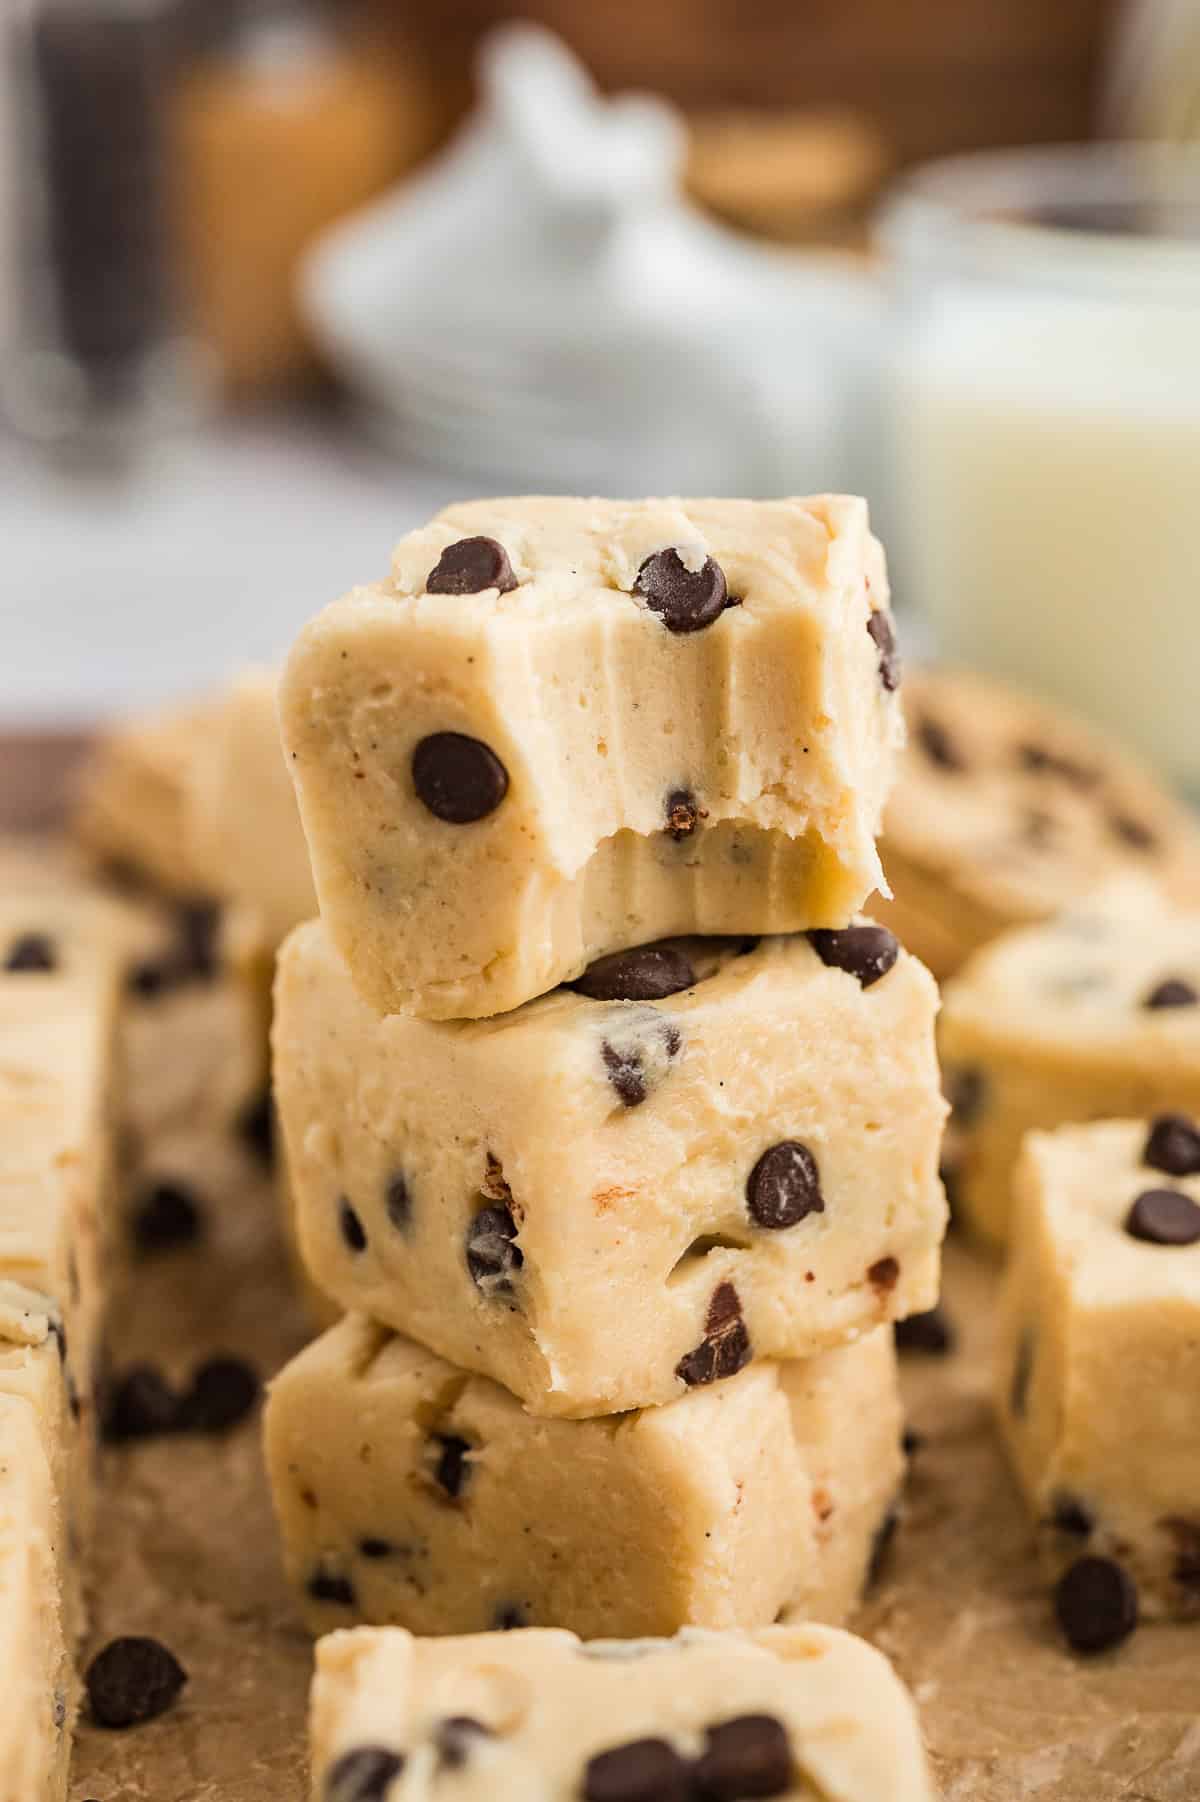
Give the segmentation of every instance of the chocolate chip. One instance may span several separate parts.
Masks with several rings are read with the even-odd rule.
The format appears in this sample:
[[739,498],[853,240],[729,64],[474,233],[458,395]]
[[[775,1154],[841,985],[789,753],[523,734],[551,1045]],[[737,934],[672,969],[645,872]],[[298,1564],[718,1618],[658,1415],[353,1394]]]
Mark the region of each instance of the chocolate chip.
[[528,1613],[519,1603],[500,1604],[493,1615],[494,1630],[505,1631],[519,1630],[528,1624]]
[[925,1445],[925,1435],[916,1429],[906,1425],[902,1433],[901,1440],[901,1450],[906,1458],[913,1458]]
[[166,1646],[151,1637],[127,1636],[114,1639],[92,1659],[85,1676],[90,1715],[98,1726],[123,1729],[154,1719],[174,1703],[187,1681],[187,1672]]
[[462,596],[495,589],[502,593],[510,592],[518,586],[507,551],[495,539],[485,536],[471,536],[447,545],[425,581],[426,592]]
[[1031,1330],[1026,1330],[1019,1338],[1016,1349],[1009,1395],[1009,1408],[1015,1419],[1023,1418],[1026,1412],[1035,1359],[1035,1339]]
[[772,1797],[785,1793],[791,1785],[792,1757],[788,1734],[779,1720],[763,1713],[736,1717],[706,1730],[705,1748],[694,1768],[694,1781],[702,1802],[742,1802],[746,1799]]
[[669,943],[659,943],[607,955],[593,962],[582,975],[567,986],[589,999],[607,1001],[653,1001],[663,999],[694,986],[696,979],[692,964],[683,952]]
[[647,1097],[651,1073],[655,1062],[662,1060],[668,1062],[678,1055],[682,1041],[677,1027],[661,1017],[654,1016],[648,1021],[648,1031],[632,1031],[615,1043],[611,1038],[602,1041],[600,1048],[607,1078],[624,1106],[631,1108],[641,1105]]
[[1091,1513],[1077,1497],[1065,1492],[1058,1492],[1053,1499],[1050,1519],[1053,1527],[1059,1531],[1078,1537],[1088,1537],[1094,1529],[1095,1522]]
[[455,732],[440,732],[421,739],[412,756],[412,774],[416,795],[433,815],[442,821],[457,825],[472,823],[487,817],[499,807],[509,790],[509,775],[503,763],[487,745],[475,738]]
[[49,935],[38,932],[28,932],[20,935],[12,943],[5,958],[3,969],[9,973],[46,973],[55,971],[58,964],[57,948],[54,941]]
[[764,1229],[779,1230],[793,1226],[811,1214],[825,1212],[825,1205],[816,1160],[806,1145],[794,1140],[784,1140],[772,1146],[759,1157],[746,1183],[747,1209],[753,1221]]
[[251,1412],[259,1397],[260,1385],[256,1372],[245,1360],[226,1356],[216,1356],[205,1361],[196,1369],[189,1387],[180,1398],[177,1425],[178,1431],[220,1435],[237,1425]]
[[1200,1241],[1200,1206],[1187,1195],[1177,1190],[1162,1188],[1145,1191],[1135,1199],[1125,1219],[1124,1229],[1129,1236],[1150,1244],[1173,1247],[1187,1246]]
[[1036,742],[1027,741],[1017,746],[1016,755],[1019,766],[1030,774],[1054,776],[1082,789],[1094,787],[1101,773],[1093,766],[1086,765],[1067,755],[1054,751]]
[[1143,1154],[1143,1161],[1147,1166],[1177,1177],[1200,1174],[1200,1129],[1188,1116],[1177,1114],[1162,1114],[1153,1120]]
[[307,1585],[307,1593],[314,1601],[331,1603],[353,1608],[357,1605],[357,1595],[353,1584],[348,1577],[323,1567],[317,1569],[310,1578]]
[[1131,816],[1115,811],[1109,818],[1110,828],[1114,835],[1130,848],[1142,851],[1150,851],[1156,849],[1158,841],[1156,834],[1141,821]]
[[879,653],[878,664],[880,680],[885,691],[894,692],[901,684],[901,665],[893,625],[888,615],[882,609],[870,613],[867,623],[867,630]]
[[219,943],[221,916],[219,905],[208,897],[198,897],[180,903],[176,910],[177,956],[179,969],[184,980],[211,982],[219,971]]
[[468,1760],[476,1744],[482,1739],[493,1737],[491,1728],[472,1716],[459,1715],[446,1718],[438,1723],[433,1732],[433,1737],[442,1769],[460,1769]]
[[897,1506],[891,1506],[883,1517],[874,1534],[864,1582],[864,1592],[870,1591],[881,1580],[899,1525],[899,1512]]
[[366,1232],[358,1215],[347,1198],[341,1197],[338,1204],[339,1226],[342,1238],[350,1251],[357,1254],[365,1250],[368,1242]]
[[434,1479],[450,1498],[458,1499],[470,1474],[470,1466],[467,1460],[467,1454],[471,1449],[470,1443],[460,1436],[451,1434],[434,1434],[433,1439],[438,1449],[434,1471]]
[[665,806],[666,824],[665,829],[669,837],[675,842],[680,842],[693,835],[702,819],[707,817],[707,813],[700,809],[694,794],[686,790],[674,790],[667,797]]
[[903,1320],[897,1321],[894,1328],[897,1347],[901,1350],[940,1356],[953,1352],[956,1341],[956,1333],[951,1321],[941,1306],[937,1305],[933,1309],[915,1314]]
[[688,1387],[701,1386],[732,1376],[752,1359],[752,1347],[741,1313],[740,1299],[733,1284],[724,1281],[713,1293],[707,1314],[705,1339],[678,1362],[675,1373]]
[[388,1181],[385,1191],[385,1206],[389,1222],[399,1231],[405,1231],[410,1224],[412,1211],[411,1200],[406,1180],[402,1173],[397,1172]]
[[1114,1560],[1086,1555],[1074,1563],[1061,1578],[1055,1590],[1055,1610],[1060,1627],[1073,1650],[1083,1653],[1096,1653],[1109,1649],[1124,1640],[1136,1627],[1138,1619],[1138,1597],[1136,1587],[1130,1575]]
[[512,1213],[507,1207],[489,1206],[475,1215],[468,1228],[466,1239],[466,1259],[469,1272],[477,1288],[487,1297],[508,1294],[512,1292],[512,1277],[524,1264],[523,1254],[515,1242],[518,1229]]
[[895,1287],[900,1275],[900,1263],[894,1256],[886,1256],[872,1264],[868,1269],[867,1278],[878,1291],[889,1292]]
[[372,1561],[377,1561],[394,1555],[396,1548],[391,1541],[381,1538],[370,1536],[366,1536],[358,1540],[357,1549],[362,1557]]
[[354,1749],[340,1756],[327,1771],[322,1792],[323,1802],[383,1802],[390,1786],[402,1773],[405,1767],[405,1756],[380,1746],[365,1745]]
[[888,929],[866,923],[838,930],[813,929],[807,935],[820,960],[827,966],[839,969],[854,977],[865,990],[887,975],[897,961],[901,946],[895,936]]
[[247,1102],[239,1113],[236,1125],[237,1134],[266,1170],[274,1168],[276,1147],[276,1119],[271,1089],[269,1084]]
[[1182,978],[1169,978],[1162,981],[1149,991],[1142,1004],[1144,1008],[1152,1010],[1183,1008],[1195,1006],[1200,1002],[1200,994],[1192,984]]
[[930,716],[925,715],[917,720],[914,732],[915,741],[929,761],[938,768],[948,772],[962,772],[966,767],[966,763],[956,742],[943,724]]
[[142,1000],[156,1000],[180,984],[182,971],[173,955],[136,961],[127,972],[126,987],[131,994]]
[[640,566],[632,591],[644,598],[649,609],[658,614],[669,631],[678,634],[690,633],[711,626],[724,610],[728,598],[724,572],[712,557],[706,557],[699,571],[690,571],[675,548],[668,548],[648,556]]
[[1163,1518],[1160,1524],[1173,1540],[1175,1548],[1175,1559],[1172,1569],[1172,1577],[1175,1582],[1188,1589],[1200,1588],[1200,1520],[1177,1516]]
[[109,1384],[102,1426],[103,1438],[110,1443],[120,1443],[170,1434],[176,1430],[179,1406],[177,1396],[156,1368],[148,1364],[139,1364],[130,1367],[122,1376]]
[[131,1219],[131,1231],[134,1243],[139,1252],[148,1255],[194,1243],[200,1235],[204,1214],[203,1207],[193,1190],[180,1181],[164,1180],[155,1183],[138,1198]]
[[987,1093],[986,1077],[977,1066],[965,1066],[945,1067],[943,1074],[943,1085],[945,1096],[951,1107],[955,1125],[966,1128],[974,1124],[982,1113]]
[[583,1773],[582,1792],[585,1802],[691,1802],[693,1791],[689,1765],[665,1740],[645,1737],[596,1755],[589,1760]]

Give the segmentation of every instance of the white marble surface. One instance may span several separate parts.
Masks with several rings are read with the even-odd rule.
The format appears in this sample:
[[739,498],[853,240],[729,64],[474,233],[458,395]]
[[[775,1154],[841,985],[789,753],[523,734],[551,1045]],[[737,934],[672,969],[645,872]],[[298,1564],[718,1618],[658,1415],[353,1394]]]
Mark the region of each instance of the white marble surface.
[[196,692],[244,661],[278,658],[304,619],[356,582],[385,574],[393,541],[440,506],[470,491],[472,485],[446,472],[406,465],[375,452],[342,423],[300,417],[225,423],[161,451],[134,475],[112,480],[58,474],[14,442],[0,437],[0,729],[88,724],[118,711]]

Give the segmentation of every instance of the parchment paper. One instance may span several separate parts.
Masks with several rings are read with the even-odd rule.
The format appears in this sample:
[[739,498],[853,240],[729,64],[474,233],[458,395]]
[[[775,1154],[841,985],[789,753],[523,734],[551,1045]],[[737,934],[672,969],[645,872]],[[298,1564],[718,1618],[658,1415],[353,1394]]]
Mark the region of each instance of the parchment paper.
[[[1200,1627],[1145,1626],[1118,1653],[1085,1663],[1064,1650],[1054,1634],[1046,1590],[1032,1555],[1028,1526],[991,1428],[985,1396],[992,1268],[954,1243],[947,1254],[946,1299],[962,1337],[953,1357],[904,1359],[911,1420],[925,1440],[914,1460],[906,1514],[875,1595],[854,1622],[893,1658],[916,1693],[945,1801],[1195,1802],[1200,1795]],[[191,1673],[182,1702],[161,1721],[121,1734],[80,1726],[72,1802],[272,1802],[305,1796],[304,1709],[311,1652],[281,1579],[255,1419],[224,1441],[168,1440],[110,1453],[93,1571],[95,1645],[119,1632],[149,1632],[166,1640]],[[257,1181],[227,1201],[218,1242],[141,1265],[112,1326],[118,1364],[147,1355],[180,1374],[203,1353],[224,1349],[251,1357],[266,1374],[297,1348],[307,1332],[274,1231],[271,1191]]]

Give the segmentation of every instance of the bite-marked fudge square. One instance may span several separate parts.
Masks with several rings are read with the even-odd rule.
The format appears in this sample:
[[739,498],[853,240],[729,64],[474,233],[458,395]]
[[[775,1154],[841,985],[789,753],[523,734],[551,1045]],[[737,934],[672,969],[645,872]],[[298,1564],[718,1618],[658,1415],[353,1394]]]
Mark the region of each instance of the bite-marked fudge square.
[[629,1798],[660,1799],[773,1797],[802,1802],[818,1795],[846,1802],[934,1802],[915,1706],[886,1658],[866,1642],[831,1627],[808,1625],[719,1634],[692,1627],[672,1639],[582,1642],[569,1632],[548,1629],[417,1641],[401,1629],[364,1628],[332,1634],[319,1644],[310,1715],[314,1802],[338,1802],[349,1796],[425,1802],[453,1784],[457,1795],[501,1802],[622,1802]]
[[783,1610],[840,1623],[861,1596],[875,1544],[892,1515],[902,1477],[901,1416],[892,1336],[886,1327],[804,1364],[756,1364],[728,1383],[700,1389],[667,1406],[591,1420],[538,1420],[491,1380],[473,1376],[359,1316],[350,1316],[294,1359],[273,1384],[265,1424],[267,1457],[289,1575],[315,1633],[358,1622],[401,1625],[420,1633],[470,1632],[515,1625],[561,1624],[587,1637],[669,1633],[688,1623],[717,1627],[769,1625]]
[[932,1039],[937,994],[929,974],[880,929],[863,922],[837,933],[760,940],[673,940],[600,961],[576,984],[487,1022],[440,1022],[377,1014],[360,997],[322,922],[307,923],[283,947],[276,987],[275,1076],[301,1248],[312,1277],[343,1305],[403,1331],[462,1368],[493,1376],[538,1413],[585,1416],[662,1403],[735,1373],[755,1358],[803,1358],[934,1303],[946,1208],[937,1169],[944,1112]]
[[1172,1108],[1200,1111],[1200,913],[1173,911],[1149,885],[1120,883],[1087,905],[1048,923],[1005,935],[970,961],[944,990],[939,1039],[947,1090],[954,1105],[947,1141],[947,1171],[954,1205],[974,1233],[998,1246],[1009,1239],[1013,1174],[1025,1132],[1099,1119],[1137,1117]]
[[298,637],[282,680],[281,721],[323,915],[363,995],[382,1012],[411,1011],[432,1018],[480,1017],[508,1010],[574,976],[598,956],[670,933],[781,932],[843,925],[883,878],[874,845],[903,727],[883,556],[860,499],[821,497],[800,502],[497,500],[452,507],[399,544],[390,581],[355,591],[320,614]]
[[1139,1594],[1142,1614],[1200,1615],[1200,1429],[1195,1402],[1200,1392],[1200,1124],[1172,1113],[1149,1121],[1106,1122],[1029,1135],[1018,1170],[1016,1219],[998,1355],[996,1405],[1005,1438],[1052,1568],[1059,1574],[1084,1556],[1116,1563]]

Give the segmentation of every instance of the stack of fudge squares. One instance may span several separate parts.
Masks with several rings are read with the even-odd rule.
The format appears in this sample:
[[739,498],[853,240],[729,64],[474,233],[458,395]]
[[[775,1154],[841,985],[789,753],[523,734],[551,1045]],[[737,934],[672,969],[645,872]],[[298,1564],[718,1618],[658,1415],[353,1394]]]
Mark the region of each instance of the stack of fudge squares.
[[[276,1378],[264,1430],[286,1562],[314,1630],[387,1622],[423,1636],[558,1628],[531,1657],[560,1660],[569,1641],[844,1619],[860,1596],[895,1509],[904,1466],[892,1323],[935,1302],[946,1207],[937,1169],[944,1113],[934,1046],[936,989],[925,969],[857,911],[882,878],[875,842],[903,730],[884,562],[860,500],[773,502],[496,501],[451,508],[398,546],[390,580],[352,592],[304,629],[282,678],[280,716],[322,912],[283,945],[276,982],[273,1072],[300,1247],[311,1276],[347,1313]],[[396,1684],[433,1683],[434,1669],[409,1669],[412,1648],[394,1651]],[[677,1680],[631,1669],[622,1689]]]

